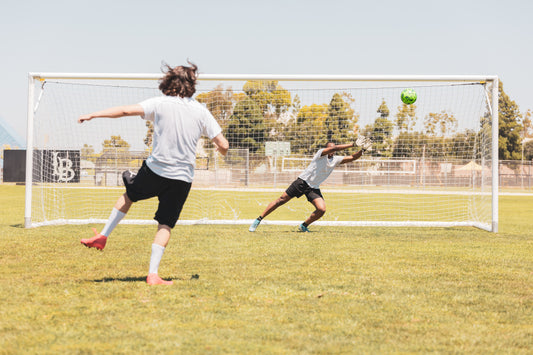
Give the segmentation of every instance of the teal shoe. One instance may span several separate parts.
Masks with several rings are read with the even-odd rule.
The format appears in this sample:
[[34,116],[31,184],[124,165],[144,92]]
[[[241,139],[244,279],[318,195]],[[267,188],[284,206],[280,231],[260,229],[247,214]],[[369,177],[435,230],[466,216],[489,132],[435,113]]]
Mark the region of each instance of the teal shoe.
[[301,232],[310,232],[308,228],[307,227],[302,224],[304,223],[300,224],[298,227],[298,230]]
[[254,232],[260,223],[261,221],[259,219],[255,219],[251,225],[250,224],[249,230],[250,232]]

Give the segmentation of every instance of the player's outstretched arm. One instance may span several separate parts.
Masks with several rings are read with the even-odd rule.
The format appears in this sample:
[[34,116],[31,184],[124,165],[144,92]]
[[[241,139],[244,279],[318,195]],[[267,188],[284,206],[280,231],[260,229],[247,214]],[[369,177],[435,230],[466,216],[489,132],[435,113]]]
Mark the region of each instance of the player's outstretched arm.
[[355,143],[349,143],[347,144],[342,144],[336,145],[329,147],[324,148],[321,154],[322,156],[335,152],[347,149],[355,146]]
[[362,149],[356,153],[352,155],[344,157],[340,164],[348,163],[354,161],[358,159],[362,156],[364,152],[370,151],[372,148],[372,140],[369,138],[364,137],[361,139],[357,139],[359,140],[355,144],[361,146]]
[[223,135],[224,134],[220,133],[212,139],[212,141],[215,145],[217,150],[223,155],[225,156],[229,148],[229,144],[227,140]]
[[363,150],[361,150],[351,155],[343,157],[343,160],[339,163],[342,164],[349,163],[354,161],[360,158],[363,154]]
[[88,114],[82,115],[78,118],[78,122],[81,123],[100,117],[117,118],[127,116],[144,116],[144,110],[141,105],[137,104],[132,105],[118,106],[106,109]]

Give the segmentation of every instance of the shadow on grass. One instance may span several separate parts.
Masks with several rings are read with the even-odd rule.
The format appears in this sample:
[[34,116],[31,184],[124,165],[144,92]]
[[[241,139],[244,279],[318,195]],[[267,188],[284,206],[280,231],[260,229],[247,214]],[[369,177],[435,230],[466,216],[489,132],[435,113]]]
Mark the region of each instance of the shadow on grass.
[[[141,282],[139,281],[145,282],[146,280],[146,276],[143,276],[139,277],[124,277],[120,278],[106,277],[106,278],[91,280],[94,282],[100,283],[107,282]],[[170,280],[184,280],[183,278],[179,277],[171,277],[169,278],[165,278],[163,279]],[[190,279],[192,280],[199,279],[199,275],[197,274],[193,274]]]
[[104,282],[133,282],[146,281],[146,276],[141,276],[143,277],[124,277],[120,278],[108,277],[105,278],[92,280],[94,282],[99,282],[97,283]]

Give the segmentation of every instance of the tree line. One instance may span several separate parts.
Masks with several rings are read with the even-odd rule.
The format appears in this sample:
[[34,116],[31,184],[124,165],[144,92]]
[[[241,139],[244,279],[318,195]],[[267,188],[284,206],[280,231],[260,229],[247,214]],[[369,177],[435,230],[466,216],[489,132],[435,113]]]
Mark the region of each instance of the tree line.
[[[293,96],[275,80],[251,81],[244,83],[242,93],[219,85],[210,91],[198,94],[196,99],[207,107],[221,125],[232,149],[247,149],[252,153],[263,154],[266,141],[290,141],[292,154],[312,155],[329,141],[338,143],[353,142],[359,134],[371,136],[374,142],[373,156],[386,158],[423,157],[430,159],[465,159],[480,158],[488,146],[484,140],[491,138],[491,124],[489,117],[481,117],[479,130],[456,131],[458,123],[454,114],[446,111],[430,113],[422,120],[422,129],[414,130],[417,121],[416,104],[399,106],[396,115],[391,118],[391,112],[385,100],[377,107],[375,121],[363,127],[358,126],[359,116],[353,108],[354,99],[349,92],[334,93],[327,104],[302,105],[298,95]],[[501,80],[499,86],[499,137],[498,144],[499,160],[533,159],[533,128],[530,109],[522,115],[518,106],[504,91]],[[128,150],[130,145],[119,136],[113,136],[102,143],[104,151],[117,149]],[[152,142],[153,126],[147,121],[147,131],[144,141],[145,146],[150,149]],[[84,147],[87,152],[94,154],[92,147]]]
[[[262,153],[266,141],[290,141],[293,154],[312,155],[329,141],[340,143],[353,141],[358,134],[369,135],[374,141],[374,150],[372,154],[379,157],[404,157],[423,156],[436,159],[447,158],[468,159],[479,158],[487,146],[485,139],[490,139],[491,123],[489,117],[481,117],[479,130],[456,131],[458,123],[454,114],[445,111],[432,113],[423,118],[423,131],[416,131],[414,127],[418,119],[416,112],[416,104],[410,105],[401,104],[395,116],[391,118],[391,112],[384,99],[376,111],[376,117],[373,122],[363,127],[358,126],[359,115],[353,109],[354,98],[348,93],[335,93],[328,104],[313,104],[302,106],[298,95],[293,96],[276,81],[271,81],[249,81],[244,84],[242,93],[236,93],[220,85],[210,92],[200,93],[197,97],[198,101],[204,103],[222,125],[224,133],[233,148],[249,149],[253,153]],[[504,92],[501,80],[499,86],[499,139],[498,144],[499,158],[505,160],[522,159],[533,160],[533,141],[528,141],[533,135],[533,127],[531,121],[531,111],[521,114],[517,104]],[[476,156],[472,157],[472,152],[476,152]]]

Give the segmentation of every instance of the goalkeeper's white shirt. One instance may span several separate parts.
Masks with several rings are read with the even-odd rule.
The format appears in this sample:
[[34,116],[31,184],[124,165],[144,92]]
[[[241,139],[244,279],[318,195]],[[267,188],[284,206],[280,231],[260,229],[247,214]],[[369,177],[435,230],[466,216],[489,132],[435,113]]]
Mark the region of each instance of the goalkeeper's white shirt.
[[196,149],[198,141],[203,134],[211,140],[222,132],[221,128],[208,109],[194,99],[169,96],[161,96],[148,99],[139,103],[144,111],[143,119],[154,122],[153,145],[153,151],[146,161],[147,166],[157,175],[171,179],[189,182],[193,181],[196,156]]
[[336,166],[342,162],[343,158],[342,156],[334,156],[330,158],[326,155],[322,156],[322,153],[324,149],[320,149],[315,155],[309,165],[298,177],[304,180],[312,188],[318,189],[321,183],[327,179]]

